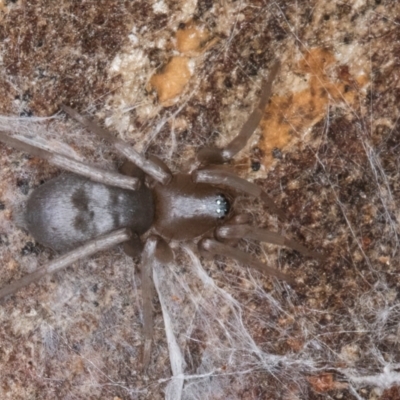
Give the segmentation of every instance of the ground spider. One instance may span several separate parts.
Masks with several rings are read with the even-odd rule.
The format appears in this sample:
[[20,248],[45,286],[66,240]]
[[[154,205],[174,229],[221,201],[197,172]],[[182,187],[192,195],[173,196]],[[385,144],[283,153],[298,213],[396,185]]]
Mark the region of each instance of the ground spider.
[[[174,256],[168,244],[171,240],[186,241],[197,239],[200,253],[208,256],[217,254],[229,257],[280,279],[290,281],[289,277],[278,270],[262,263],[248,254],[229,245],[230,241],[246,238],[290,247],[307,256],[322,258],[319,254],[310,251],[300,244],[273,232],[251,226],[247,214],[234,215],[231,205],[236,191],[260,198],[270,210],[283,219],[285,215],[262,189],[229,171],[223,164],[232,159],[245,145],[259,124],[271,94],[272,83],[279,69],[279,63],[275,62],[268,77],[263,83],[260,101],[236,137],[223,149],[204,148],[200,150],[190,173],[172,174],[164,162],[153,156],[146,157],[138,153],[104,129],[67,106],[61,106],[67,114],[111,144],[128,159],[118,173],[101,170],[67,156],[51,151],[44,141],[39,143],[26,136],[12,135],[0,131],[0,141],[46,160],[73,173],[62,175],[45,183],[34,191],[27,202],[23,219],[27,230],[40,243],[62,253],[60,257],[30,274],[0,290],[0,298],[10,295],[47,274],[68,266],[75,261],[123,242],[125,252],[133,258],[141,255],[144,328],[145,343],[143,365],[148,366],[153,332],[152,309],[153,286],[151,278],[151,271],[155,263],[169,263]],[[147,238],[143,247],[140,236],[146,233]]]

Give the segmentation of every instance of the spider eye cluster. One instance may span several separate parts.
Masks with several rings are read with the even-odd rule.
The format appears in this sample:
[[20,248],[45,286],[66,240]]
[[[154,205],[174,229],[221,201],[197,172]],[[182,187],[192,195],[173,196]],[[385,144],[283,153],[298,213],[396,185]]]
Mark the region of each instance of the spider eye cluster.
[[230,209],[230,203],[228,199],[222,194],[218,194],[216,199],[215,201],[217,206],[216,211],[218,218],[223,218],[229,213]]

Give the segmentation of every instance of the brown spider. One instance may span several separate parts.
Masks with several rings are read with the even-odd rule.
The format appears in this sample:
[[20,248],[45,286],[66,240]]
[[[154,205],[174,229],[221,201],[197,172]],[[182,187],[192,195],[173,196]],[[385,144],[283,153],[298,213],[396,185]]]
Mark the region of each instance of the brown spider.
[[[142,256],[142,269],[144,330],[145,342],[143,363],[146,367],[149,361],[153,333],[152,306],[153,289],[151,271],[156,262],[167,263],[174,257],[168,243],[172,240],[185,241],[197,239],[199,251],[204,255],[223,255],[281,279],[292,281],[289,277],[278,270],[264,264],[246,253],[226,244],[231,241],[246,238],[287,246],[307,256],[322,258],[319,254],[310,251],[300,244],[275,233],[249,225],[249,216],[245,214],[234,215],[231,206],[236,191],[260,198],[270,210],[284,218],[284,214],[261,188],[237,176],[221,165],[231,159],[244,147],[258,125],[271,94],[272,83],[279,69],[279,63],[275,62],[268,78],[263,84],[259,103],[235,138],[223,149],[205,148],[199,151],[190,172],[173,175],[164,162],[154,156],[144,157],[92,121],[82,116],[67,106],[61,106],[65,112],[110,143],[129,160],[121,168],[119,173],[105,171],[53,151],[47,147],[45,142],[34,142],[28,136],[12,135],[0,131],[0,141],[44,159],[73,173],[55,178],[36,189],[27,201],[23,217],[24,224],[29,233],[40,243],[64,254],[55,260],[0,290],[0,298],[10,295],[47,274],[63,268],[80,259],[123,242],[125,252],[133,257]],[[143,247],[140,236],[150,231]]]

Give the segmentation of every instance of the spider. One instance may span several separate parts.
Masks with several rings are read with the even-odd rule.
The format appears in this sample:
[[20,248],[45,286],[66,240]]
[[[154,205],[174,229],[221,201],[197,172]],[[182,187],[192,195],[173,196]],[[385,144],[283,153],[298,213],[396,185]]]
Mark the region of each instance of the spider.
[[224,149],[204,148],[197,153],[197,160],[188,167],[188,172],[172,174],[166,164],[155,156],[144,157],[91,120],[82,116],[65,104],[61,108],[70,116],[111,144],[128,160],[121,167],[119,173],[102,170],[50,149],[45,141],[36,141],[27,136],[13,135],[0,131],[0,140],[6,144],[44,159],[72,173],[62,175],[47,182],[33,191],[27,202],[23,216],[25,228],[41,244],[63,254],[59,258],[1,289],[0,298],[11,295],[21,288],[80,259],[122,243],[127,254],[135,259],[141,255],[142,273],[144,350],[143,355],[143,367],[149,364],[153,329],[152,301],[153,291],[151,272],[155,264],[172,262],[173,254],[167,242],[197,240],[199,252],[205,256],[223,255],[278,278],[291,282],[291,278],[275,268],[270,267],[230,244],[244,238],[286,246],[296,250],[304,255],[320,259],[322,255],[309,250],[300,244],[277,233],[251,226],[249,214],[235,214],[232,205],[237,192],[260,198],[270,210],[284,220],[285,214],[261,188],[229,171],[225,166],[246,144],[258,125],[271,95],[273,82],[279,70],[279,62],[275,62],[268,77],[263,83],[259,103],[235,138]]

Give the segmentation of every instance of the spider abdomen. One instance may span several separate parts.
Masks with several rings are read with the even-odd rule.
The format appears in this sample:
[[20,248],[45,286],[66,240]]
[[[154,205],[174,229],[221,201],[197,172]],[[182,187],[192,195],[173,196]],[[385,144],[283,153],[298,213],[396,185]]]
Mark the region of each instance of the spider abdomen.
[[119,228],[127,227],[139,235],[148,230],[153,223],[154,215],[153,197],[151,192],[144,184],[139,190],[131,191],[94,182],[80,176],[70,174],[61,176],[47,182],[35,190],[28,200],[25,215],[25,223],[29,232],[39,243],[59,251],[69,250],[90,240]]

